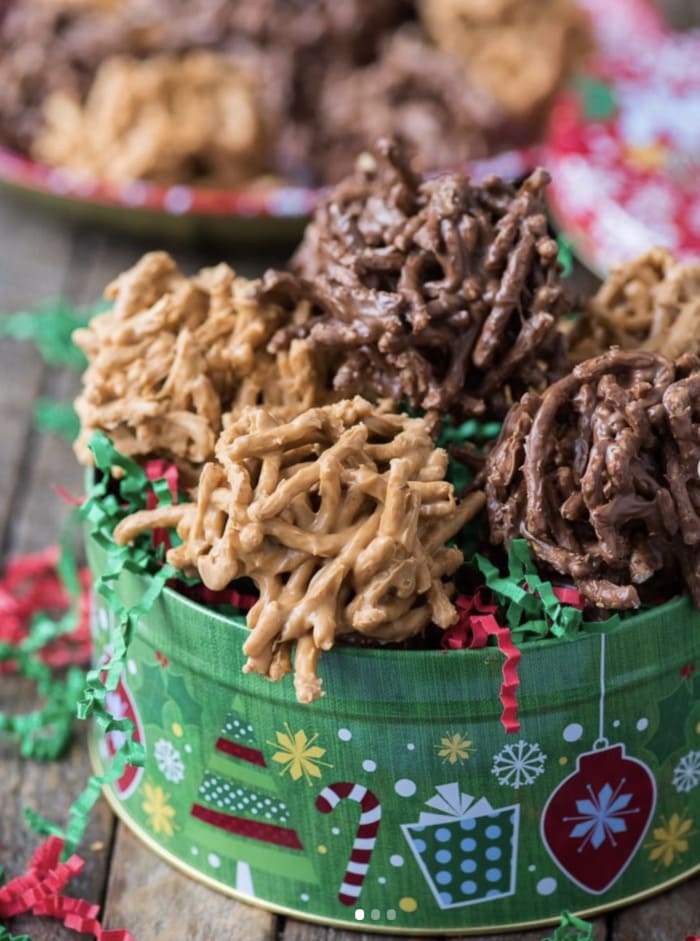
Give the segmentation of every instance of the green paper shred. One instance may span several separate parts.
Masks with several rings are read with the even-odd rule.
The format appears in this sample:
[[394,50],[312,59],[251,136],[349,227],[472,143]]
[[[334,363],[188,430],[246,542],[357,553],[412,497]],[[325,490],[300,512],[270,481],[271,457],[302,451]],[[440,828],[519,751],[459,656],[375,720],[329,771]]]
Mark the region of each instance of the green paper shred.
[[[501,422],[480,422],[475,419],[471,419],[459,425],[455,426],[448,416],[444,421],[436,445],[449,450],[450,443],[463,444],[468,441],[479,447],[496,438],[500,432]],[[472,475],[468,468],[450,456],[446,475],[446,479],[453,484],[457,493],[463,492],[471,482]]]
[[45,361],[52,366],[65,367],[81,372],[87,364],[84,354],[72,341],[72,334],[75,329],[85,326],[93,315],[105,309],[106,305],[102,302],[89,308],[80,310],[61,300],[55,300],[28,310],[0,317],[0,338],[10,338],[20,341],[29,341],[34,342]]
[[570,640],[583,630],[599,633],[609,631],[619,623],[619,615],[614,615],[602,622],[585,622],[583,612],[569,605],[563,604],[557,599],[551,583],[538,574],[526,540],[518,538],[511,543],[508,555],[508,575],[502,575],[493,563],[479,554],[475,555],[474,560],[484,577],[487,586],[493,593],[505,612],[507,623],[515,637],[524,640],[529,634],[541,638],[549,636]]
[[[0,941],[31,941],[30,936],[25,934],[19,935],[14,935],[4,926],[0,924]],[[0,885],[2,885],[1,881]]]
[[54,434],[71,443],[77,438],[80,428],[80,421],[71,403],[65,402],[58,402],[48,399],[39,399],[34,409],[34,423],[37,430],[43,433]]
[[550,938],[541,939],[543,941],[593,941],[594,937],[594,930],[593,925],[577,916],[565,911],[562,913],[560,923]]
[[[78,717],[84,719],[92,717],[103,735],[113,732],[124,733],[124,742],[104,774],[91,776],[85,788],[70,808],[68,824],[63,828],[28,808],[24,815],[34,830],[44,835],[57,835],[65,840],[64,859],[75,851],[85,831],[90,813],[103,787],[121,777],[127,765],[142,766],[145,758],[143,746],[133,740],[134,726],[130,719],[115,719],[105,707],[107,694],[116,688],[124,668],[128,648],[137,622],[154,604],[168,580],[177,574],[175,569],[162,563],[162,552],[154,554],[149,536],[145,533],[132,545],[121,547],[112,540],[112,532],[117,523],[128,514],[144,508],[149,482],[143,470],[138,464],[118,453],[109,439],[102,432],[96,432],[90,442],[97,472],[80,512],[92,535],[106,551],[108,558],[106,569],[95,581],[93,590],[107,601],[117,620],[109,663],[92,668],[84,678],[82,687],[75,699]],[[119,596],[115,583],[124,571],[148,576],[149,586],[135,606],[126,609]],[[119,482],[119,497],[109,492],[112,468],[119,468],[123,475]],[[154,490],[159,500],[172,502],[166,481],[157,481]]]
[[480,422],[475,419],[471,419],[455,427],[449,418],[445,418],[437,443],[437,447],[446,447],[451,443],[462,443],[466,441],[472,441],[478,444],[482,444],[496,438],[501,431],[501,423],[496,421],[486,422]]
[[556,239],[558,247],[558,260],[562,268],[562,273],[563,277],[568,277],[572,274],[573,268],[573,257],[572,244],[568,238],[560,232]]

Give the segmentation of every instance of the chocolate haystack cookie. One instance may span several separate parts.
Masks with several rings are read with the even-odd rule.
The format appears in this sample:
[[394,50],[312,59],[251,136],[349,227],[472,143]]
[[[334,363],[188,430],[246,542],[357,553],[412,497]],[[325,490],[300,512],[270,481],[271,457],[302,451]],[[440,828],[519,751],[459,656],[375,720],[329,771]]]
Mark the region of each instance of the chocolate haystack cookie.
[[524,535],[534,556],[555,572],[572,579],[586,600],[600,608],[624,609],[640,607],[639,586],[652,585],[652,603],[682,575],[696,603],[700,607],[700,482],[697,475],[700,456],[700,358],[687,355],[674,362],[656,354],[615,349],[578,365],[571,374],[549,387],[542,395],[528,394],[510,411],[498,441],[487,461],[487,500],[492,542],[507,544]]
[[292,304],[305,295],[315,304],[315,314],[307,323],[277,332],[270,348],[282,349],[296,336],[303,336],[332,360],[334,390],[344,395],[361,394],[376,401],[385,398],[425,411],[434,426],[445,413],[459,420],[473,416],[500,417],[525,391],[542,388],[564,368],[563,341],[557,330],[558,318],[568,307],[560,279],[556,242],[548,235],[543,195],[550,176],[540,168],[517,187],[493,176],[477,186],[460,172],[424,179],[413,172],[400,145],[384,139],[372,154],[360,156],[353,174],[335,187],[317,211],[292,264],[301,279],[269,271],[262,285],[270,297]]

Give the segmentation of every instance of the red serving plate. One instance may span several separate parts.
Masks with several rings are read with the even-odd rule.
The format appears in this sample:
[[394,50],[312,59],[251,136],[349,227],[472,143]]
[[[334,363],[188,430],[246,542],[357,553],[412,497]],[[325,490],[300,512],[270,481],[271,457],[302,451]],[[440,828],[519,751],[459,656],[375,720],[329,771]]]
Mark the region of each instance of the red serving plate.
[[[136,233],[163,237],[232,239],[241,238],[256,242],[292,242],[298,240],[306,221],[318,203],[324,189],[289,185],[266,188],[227,190],[179,185],[168,187],[144,181],[117,184],[91,178],[36,162],[9,149],[0,147],[0,188],[9,191],[64,214],[106,226],[119,227]],[[476,180],[493,173],[512,178],[525,173],[537,158],[533,150],[507,151],[489,160],[473,162],[467,169]]]

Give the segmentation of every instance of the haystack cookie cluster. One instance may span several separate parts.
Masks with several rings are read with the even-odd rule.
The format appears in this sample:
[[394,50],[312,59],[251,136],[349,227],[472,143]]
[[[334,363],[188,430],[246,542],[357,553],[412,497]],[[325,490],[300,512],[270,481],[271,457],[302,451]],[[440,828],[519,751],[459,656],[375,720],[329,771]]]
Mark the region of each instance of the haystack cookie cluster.
[[114,56],[101,65],[85,101],[60,90],[49,95],[44,106],[45,125],[34,141],[33,152],[42,161],[101,179],[119,182],[132,179],[146,179],[169,185],[192,177],[195,172],[202,182],[234,187],[251,178],[264,163],[269,133],[261,117],[260,92],[253,75],[222,55],[198,50],[182,57],[162,55],[143,60]]
[[[304,0],[303,4],[280,0],[22,0],[0,11],[0,141],[64,169],[119,182],[138,178],[160,182],[223,187],[269,183],[272,176],[303,185],[336,182],[351,170],[352,160],[381,134],[395,133],[411,146],[422,169],[439,170],[513,146],[531,143],[540,132],[541,117],[529,105],[551,99],[563,80],[576,43],[585,46],[588,29],[573,0],[542,3],[528,3],[526,16],[514,15],[515,3],[495,5],[486,32],[478,18],[466,19],[448,3],[449,24],[428,4],[424,10],[410,0]],[[493,38],[506,32],[509,52]]]
[[446,544],[484,504],[480,492],[459,501],[445,479],[447,452],[435,448],[424,421],[382,412],[361,398],[305,411],[289,422],[277,419],[265,408],[249,408],[219,437],[215,461],[204,466],[192,503],[136,513],[121,522],[113,535],[118,544],[128,543],[145,530],[175,526],[183,543],[168,552],[167,562],[191,574],[198,574],[209,589],[221,590],[241,575],[252,579],[261,596],[247,616],[251,633],[243,648],[248,658],[245,669],[278,680],[291,670],[291,646],[296,644],[295,683],[298,701],[309,702],[322,694],[316,666],[320,653],[333,647],[337,636],[356,632],[382,643],[402,641],[424,630],[431,622],[445,629],[459,618],[450,598],[453,586],[443,581],[463,563],[462,551]]
[[681,262],[666,248],[652,248],[634,260],[614,267],[606,281],[587,305],[572,332],[570,357],[574,363],[598,354],[613,345],[625,350],[640,349],[658,352],[672,359],[684,353],[700,353],[700,262]]
[[578,5],[567,0],[419,0],[420,11],[429,33],[439,47],[457,55],[467,66],[468,73],[479,86],[489,92],[511,117],[524,119],[543,114],[543,109],[565,80],[591,51],[591,40],[583,10]]
[[302,287],[287,275],[268,274],[263,280],[263,296],[292,303],[301,295],[313,302],[312,315],[299,327],[282,328],[273,338],[273,348],[284,349],[293,337],[304,336],[333,363],[333,386],[338,393],[382,397],[425,411],[434,427],[446,413],[461,421],[469,417],[502,417],[511,403],[530,387],[542,387],[566,368],[558,321],[570,307],[561,284],[556,243],[548,232],[543,193],[550,178],[542,168],[534,171],[519,187],[493,177],[476,186],[461,172],[425,179],[412,170],[404,150],[387,138],[358,160],[353,174],[333,189],[317,211],[292,262]]
[[[320,655],[338,642],[393,644],[447,629],[458,620],[454,580],[469,582],[475,571],[463,566],[464,525],[495,573],[514,540],[525,540],[542,579],[577,589],[588,618],[662,601],[686,590],[700,607],[700,359],[689,352],[674,358],[649,348],[650,340],[677,343],[679,326],[696,317],[700,295],[696,269],[657,249],[613,274],[590,303],[577,336],[599,337],[614,322],[624,343],[567,369],[571,311],[540,202],[547,174],[537,169],[518,187],[494,178],[477,187],[458,173],[425,180],[412,170],[396,141],[361,157],[353,175],[332,190],[309,226],[291,272],[269,272],[257,283],[240,279],[224,264],[186,279],[163,253],[148,256],[107,290],[115,306],[76,335],[90,362],[78,408],[83,427],[77,453],[86,461],[91,432],[103,429],[122,452],[139,458],[164,457],[185,471],[175,504],[139,510],[123,518],[113,533],[119,545],[151,546],[144,534],[166,528],[177,534],[167,554],[168,563],[214,592],[227,591],[241,576],[252,580],[259,595],[248,615],[247,670],[278,680],[294,667],[297,698],[305,703],[323,694],[317,668]],[[433,443],[441,423],[474,415],[504,419],[500,434],[462,495],[447,479],[448,453]]]
[[75,408],[82,424],[75,451],[83,464],[92,461],[88,443],[94,430],[106,431],[120,452],[128,456],[161,456],[178,464],[188,477],[196,476],[203,463],[213,458],[217,435],[244,407],[260,403],[292,415],[317,403],[322,386],[304,344],[292,344],[287,352],[272,356],[265,346],[281,326],[306,319],[309,304],[301,301],[292,313],[272,303],[260,303],[255,283],[239,277],[225,264],[203,270],[191,279],[184,276],[165,252],[150,253],[106,289],[106,297],[114,303],[110,310],[93,318],[88,327],[73,334],[76,344],[86,353],[89,363]]

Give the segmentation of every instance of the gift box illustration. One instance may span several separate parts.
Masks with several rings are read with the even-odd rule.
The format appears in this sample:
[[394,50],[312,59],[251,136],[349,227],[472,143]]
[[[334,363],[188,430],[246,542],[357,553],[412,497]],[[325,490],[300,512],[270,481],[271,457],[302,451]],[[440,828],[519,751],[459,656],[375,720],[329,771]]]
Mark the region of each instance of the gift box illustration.
[[516,892],[516,879],[520,808],[518,804],[494,809],[486,798],[477,799],[460,791],[459,782],[436,786],[436,794],[425,803],[433,812],[422,812],[417,823],[401,825],[404,835],[437,902],[441,909],[470,905],[511,895]]

